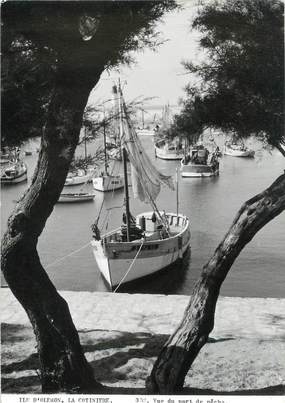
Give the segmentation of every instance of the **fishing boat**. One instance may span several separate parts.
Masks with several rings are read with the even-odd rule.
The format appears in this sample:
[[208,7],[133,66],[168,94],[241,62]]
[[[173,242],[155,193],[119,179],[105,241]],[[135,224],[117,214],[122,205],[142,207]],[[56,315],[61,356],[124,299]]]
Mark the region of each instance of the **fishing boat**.
[[84,134],[84,156],[85,166],[84,170],[83,168],[78,169],[74,172],[69,172],[66,178],[64,186],[72,186],[84,184],[88,182],[91,182],[92,176],[94,172],[94,169],[87,169],[87,162],[86,164],[87,158],[87,140],[86,129],[85,127]]
[[226,142],[224,148],[224,154],[227,155],[236,157],[240,157],[253,158],[255,154],[255,151],[248,148],[242,143],[240,143]]
[[202,144],[191,146],[189,153],[181,160],[181,177],[211,177],[219,174],[219,161],[218,156],[219,150],[216,149],[215,151],[210,153],[208,149]]
[[[172,178],[159,173],[153,165],[144,150],[128,116],[126,106],[119,86],[121,120],[123,124],[122,149],[123,153],[125,202],[125,210],[123,214],[121,226],[108,233],[101,236],[98,226],[99,216],[92,227],[94,236],[91,243],[95,259],[102,275],[112,289],[117,289],[121,285],[150,275],[160,271],[182,258],[190,244],[190,228],[189,219],[178,211],[178,202],[176,213],[160,211],[154,202],[159,193],[161,185],[167,185],[174,190]],[[135,198],[139,198],[143,202],[149,202],[153,210],[141,213],[134,218],[130,211],[127,168],[127,155],[131,165],[132,188]]]
[[140,128],[138,129],[137,130],[137,134],[143,136],[153,136],[155,135],[155,131],[154,129],[146,128]]
[[172,140],[162,139],[155,141],[155,156],[161,159],[170,160],[181,160],[184,156],[184,148],[180,140],[176,138]]
[[11,159],[10,159],[8,154],[4,154],[0,156],[0,164],[3,165],[10,163],[11,163]]
[[85,192],[80,192],[76,193],[61,193],[59,199],[58,198],[58,203],[73,203],[80,202],[93,201],[95,197],[96,196],[92,193]]
[[[103,127],[104,152],[104,169],[99,175],[92,177],[93,187],[94,189],[103,192],[113,191],[124,187],[124,180],[123,175],[119,174],[115,174],[109,171],[109,162],[110,156],[107,152],[107,145],[106,128],[104,124]],[[119,124],[119,133],[118,137],[120,138],[113,149],[115,153],[119,153],[121,157],[121,148],[117,147],[118,143],[122,144],[121,143],[122,123],[121,125],[120,120],[118,120]],[[113,88],[113,92],[117,97],[117,88],[115,85]],[[118,157],[114,159],[120,159],[119,155],[117,154]]]
[[21,160],[17,160],[16,162],[11,164],[6,168],[5,168],[1,174],[1,184],[7,184],[7,185],[19,183],[27,180],[27,168],[26,164],[22,161]]
[[92,174],[92,172],[87,172],[83,169],[79,169],[74,173],[71,172],[67,175],[64,186],[69,186],[80,185],[85,183],[91,180]]

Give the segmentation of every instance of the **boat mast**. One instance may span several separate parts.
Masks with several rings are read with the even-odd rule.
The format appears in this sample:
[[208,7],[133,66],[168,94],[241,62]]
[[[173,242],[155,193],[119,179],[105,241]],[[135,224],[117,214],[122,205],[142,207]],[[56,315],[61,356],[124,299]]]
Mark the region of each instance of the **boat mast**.
[[179,179],[178,166],[176,169],[176,208],[177,216],[178,218],[179,210]]
[[86,133],[87,129],[85,124],[84,126],[84,153],[85,165],[84,163],[85,168],[84,169],[86,175],[87,172],[87,144]]
[[[127,231],[127,242],[131,241],[130,240],[130,226],[131,218],[129,204],[128,180],[127,169],[127,152],[124,146],[123,145],[122,151],[123,157],[124,177],[124,181],[125,203],[126,219]],[[122,140],[123,138],[123,125],[122,118],[123,120],[122,112],[122,108],[121,95],[122,95],[120,83],[120,79],[119,78],[118,85],[119,108],[120,136],[120,140],[122,145],[124,144]]]
[[105,107],[103,110],[103,131],[104,147],[104,163],[105,171],[106,175],[108,173],[107,170],[108,166],[107,162],[107,158],[106,141],[106,129],[105,112]]

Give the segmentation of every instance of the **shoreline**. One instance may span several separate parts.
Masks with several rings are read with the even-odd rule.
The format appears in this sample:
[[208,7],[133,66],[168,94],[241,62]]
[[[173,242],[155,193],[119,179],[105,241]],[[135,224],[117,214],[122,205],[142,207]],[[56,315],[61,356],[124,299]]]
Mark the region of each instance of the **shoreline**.
[[[137,294],[116,294],[112,293],[63,291],[59,292],[68,303],[73,320],[78,332],[88,361],[93,368],[96,378],[105,385],[120,391],[120,393],[136,394],[145,393],[144,383],[162,346],[179,323],[189,300],[189,296],[173,295]],[[204,394],[209,391],[213,394],[285,394],[285,365],[284,361],[285,351],[285,299],[269,298],[220,297],[217,304],[214,329],[210,335],[208,343],[204,346],[186,377],[185,383],[186,393]],[[40,393],[39,381],[36,373],[38,366],[33,332],[25,312],[9,289],[1,288],[2,310],[1,314],[2,332],[2,393]]]

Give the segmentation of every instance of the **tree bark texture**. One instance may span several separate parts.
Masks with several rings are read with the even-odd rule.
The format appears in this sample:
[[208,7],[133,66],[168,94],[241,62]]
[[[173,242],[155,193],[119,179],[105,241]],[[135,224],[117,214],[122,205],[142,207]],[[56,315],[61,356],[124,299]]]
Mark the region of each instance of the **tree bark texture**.
[[150,376],[147,380],[147,388],[150,393],[168,394],[180,392],[183,388],[185,377],[200,350],[207,341],[208,337],[214,326],[215,309],[221,285],[235,260],[245,246],[260,229],[285,209],[285,174],[283,174],[267,189],[243,204],[226,235],[207,264],[203,268],[201,278],[197,281],[182,320],[180,324],[164,346],[155,363]]
[[[37,341],[37,347],[40,361],[42,390],[46,392],[66,391],[73,392],[87,390],[98,386],[94,379],[92,370],[86,360],[81,347],[78,334],[72,321],[68,306],[64,299],[59,295],[42,266],[37,251],[38,238],[62,190],[66,177],[79,137],[84,109],[90,92],[94,85],[94,81],[86,82],[70,80],[66,77],[56,83],[49,107],[47,122],[43,132],[38,163],[30,187],[18,203],[8,222],[8,228],[4,236],[2,246],[2,270],[5,278],[14,295],[25,309],[32,324]],[[99,80],[100,72],[95,77]]]

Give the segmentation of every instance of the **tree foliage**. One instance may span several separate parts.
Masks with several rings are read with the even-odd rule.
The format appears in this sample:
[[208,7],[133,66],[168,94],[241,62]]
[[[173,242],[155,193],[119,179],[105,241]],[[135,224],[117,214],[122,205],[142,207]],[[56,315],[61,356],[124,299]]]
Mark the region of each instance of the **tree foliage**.
[[175,1],[160,0],[160,1],[63,1],[7,1],[2,7],[2,49],[3,53],[2,72],[2,145],[15,145],[31,137],[41,135],[48,107],[55,85],[59,82],[63,85],[73,79],[82,82],[97,77],[96,65],[109,69],[120,63],[130,63],[132,59],[132,51],[141,51],[147,46],[153,48],[160,43],[160,38],[154,28],[157,21],[165,12],[176,7]]
[[265,139],[267,143],[280,149],[280,145],[285,145],[284,128],[284,71],[283,2],[276,0],[229,0],[225,1],[217,1],[202,6],[193,22],[192,27],[200,32],[200,46],[206,55],[206,59],[197,65],[191,61],[184,62],[185,70],[195,76],[186,89],[187,97],[181,114],[176,117],[176,128],[182,134],[199,134],[207,126],[219,128],[226,132],[233,132],[243,138],[252,135]]
[[[12,51],[20,40],[21,46],[18,55],[20,63],[25,54],[24,48],[28,43],[40,57],[27,63],[26,80],[34,79],[34,68],[46,52],[50,61],[44,66],[50,74],[43,74],[44,69],[40,69],[39,80],[35,80],[35,86],[41,87],[47,77],[47,92],[39,90],[38,95],[47,100],[41,132],[41,145],[37,165],[29,187],[17,204],[8,221],[8,226],[3,238],[1,266],[5,279],[11,290],[26,311],[34,330],[40,362],[40,375],[43,392],[69,391],[73,393],[81,391],[86,392],[100,388],[86,359],[67,304],[55,288],[41,264],[37,249],[38,239],[62,191],[69,168],[79,141],[84,111],[91,91],[98,82],[103,71],[118,63],[130,61],[129,51],[141,49],[145,46],[154,46],[157,42],[154,25],[164,12],[176,6],[173,0],[153,1],[8,1],[2,5],[2,49],[5,61],[5,89],[12,83],[16,93],[18,84],[14,85],[14,75]],[[7,143],[13,138],[8,129],[8,122],[13,123],[14,108],[6,108],[7,115],[3,124]],[[21,139],[23,112],[18,112],[18,129],[12,136]],[[33,105],[34,97],[27,96],[27,106],[30,114]],[[29,119],[28,129],[34,123]],[[41,127],[40,122],[36,127]]]

